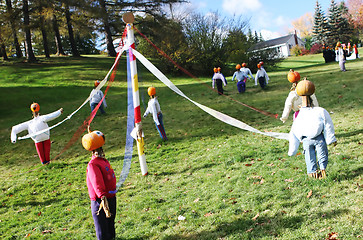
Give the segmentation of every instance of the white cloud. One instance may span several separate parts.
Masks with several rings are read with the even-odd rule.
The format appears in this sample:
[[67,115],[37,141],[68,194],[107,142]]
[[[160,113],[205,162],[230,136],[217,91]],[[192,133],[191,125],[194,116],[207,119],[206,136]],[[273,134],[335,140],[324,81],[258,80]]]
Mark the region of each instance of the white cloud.
[[223,0],[222,6],[223,10],[231,14],[238,14],[236,15],[245,14],[251,15],[248,13],[253,12],[259,10],[262,6],[262,5],[259,0]]
[[260,31],[262,36],[264,40],[268,40],[277,38],[283,36],[278,32],[274,32],[264,29],[263,29]]

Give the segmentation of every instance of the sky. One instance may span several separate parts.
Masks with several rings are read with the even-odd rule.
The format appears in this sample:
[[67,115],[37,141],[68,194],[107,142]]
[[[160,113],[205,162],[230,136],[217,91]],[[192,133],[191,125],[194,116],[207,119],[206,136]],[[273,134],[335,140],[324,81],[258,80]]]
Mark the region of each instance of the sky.
[[[309,12],[314,16],[316,0],[189,0],[190,7],[196,11],[203,14],[208,14],[208,12],[214,12],[218,11],[222,16],[230,17],[237,16],[242,16],[243,18],[250,19],[249,24],[252,31],[257,31],[257,33],[261,33],[265,41],[266,40],[286,35],[287,35],[289,29],[293,29],[291,22],[299,18]],[[327,15],[331,0],[318,0],[321,6],[323,11]],[[335,0],[336,4],[340,2],[340,0]]]

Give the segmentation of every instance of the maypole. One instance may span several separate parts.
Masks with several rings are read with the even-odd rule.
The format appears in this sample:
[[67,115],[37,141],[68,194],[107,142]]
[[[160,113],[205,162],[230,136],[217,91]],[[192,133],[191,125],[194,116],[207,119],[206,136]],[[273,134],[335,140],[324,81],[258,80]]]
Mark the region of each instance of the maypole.
[[138,152],[139,159],[142,175],[147,175],[148,172],[144,150],[144,145],[143,132],[142,128],[140,107],[139,92],[137,71],[136,58],[131,50],[135,48],[134,31],[133,27],[134,17],[132,13],[128,12],[123,15],[123,20],[126,24],[127,34],[127,43],[129,46],[129,50],[128,50],[130,66],[130,72],[132,83],[133,96],[134,114],[135,127],[134,131],[136,131],[136,137]]

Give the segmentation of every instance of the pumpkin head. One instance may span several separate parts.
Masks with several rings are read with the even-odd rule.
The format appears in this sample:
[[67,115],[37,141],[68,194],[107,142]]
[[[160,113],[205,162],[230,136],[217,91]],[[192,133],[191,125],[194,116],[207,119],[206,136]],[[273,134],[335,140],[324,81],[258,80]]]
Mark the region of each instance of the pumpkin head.
[[221,71],[221,67],[219,67],[217,69],[219,73]]
[[213,69],[215,74],[216,73],[218,72],[218,69],[216,68]]
[[261,68],[261,64],[259,64],[261,63],[257,64],[257,68],[260,69]]
[[261,61],[258,63],[262,66],[264,63],[265,62]]
[[38,103],[35,103],[31,104],[30,108],[32,112],[39,112],[40,108],[39,104]]
[[296,91],[299,96],[308,96],[312,95],[315,91],[315,85],[310,81],[305,79],[299,82],[296,87]]
[[151,96],[152,96],[156,94],[156,90],[154,86],[153,88],[152,86],[148,88],[148,95]]
[[287,76],[289,82],[294,83],[294,82],[298,82],[300,79],[300,75],[299,73],[294,71],[293,69],[290,69],[290,71]]
[[246,67],[246,63],[242,63],[242,67]]
[[94,132],[90,132],[82,137],[82,143],[83,147],[87,150],[92,151],[99,148],[103,146],[105,142],[105,137],[103,133],[99,131],[92,131]]
[[94,86],[97,87],[100,83],[99,79],[98,81],[97,79],[94,83]]
[[337,47],[341,47],[341,42],[337,42],[337,46],[336,44]]
[[238,71],[241,67],[241,65],[239,64],[238,65],[237,63],[236,68]]

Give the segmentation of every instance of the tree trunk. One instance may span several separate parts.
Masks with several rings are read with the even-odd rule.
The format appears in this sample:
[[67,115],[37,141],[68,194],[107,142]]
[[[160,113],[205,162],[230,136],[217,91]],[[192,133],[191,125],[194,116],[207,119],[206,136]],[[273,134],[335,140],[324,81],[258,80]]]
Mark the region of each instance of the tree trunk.
[[72,26],[71,21],[71,15],[69,11],[69,7],[67,4],[65,7],[65,13],[67,24],[69,36],[70,46],[71,44],[72,55],[75,57],[79,57],[80,55],[76,45],[76,43],[74,39],[74,35]]
[[24,29],[26,37],[26,56],[27,60],[31,62],[35,62],[36,60],[32,47],[31,35],[29,23],[30,23],[29,17],[28,0],[22,0],[23,4],[24,24]]
[[12,7],[11,0],[6,0],[7,10],[10,15],[10,19],[9,19],[13,35],[14,47],[15,45],[16,51],[16,56],[19,58],[23,56],[18,39],[14,21],[15,18]]
[[64,52],[61,41],[60,34],[57,21],[55,14],[53,14],[53,17],[52,22],[53,28],[55,35],[55,40],[57,49],[57,53],[55,53],[59,56],[60,55],[67,55]]
[[50,54],[48,45],[47,34],[44,24],[44,17],[42,16],[40,16],[40,26],[42,34],[43,39],[42,40],[44,51],[45,56],[46,58],[50,58]]
[[116,56],[116,52],[113,43],[112,36],[110,28],[109,20],[108,15],[106,8],[106,5],[104,0],[99,0],[99,2],[101,7],[103,26],[104,24],[104,30],[106,41],[108,56],[114,57]]
[[2,39],[1,34],[0,32],[0,57],[3,57],[3,60],[8,60],[7,54],[6,51],[5,45]]
[[0,48],[1,54],[3,58],[3,60],[8,60],[7,53],[6,52],[5,45],[0,39],[1,44]]

